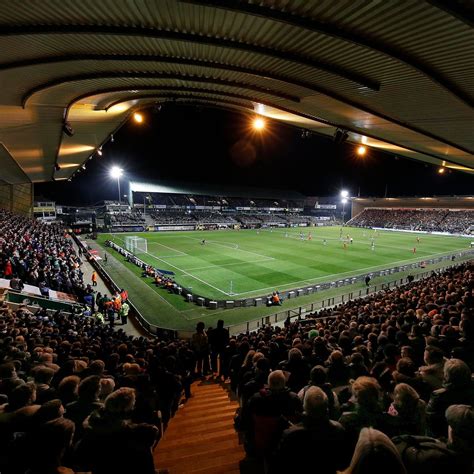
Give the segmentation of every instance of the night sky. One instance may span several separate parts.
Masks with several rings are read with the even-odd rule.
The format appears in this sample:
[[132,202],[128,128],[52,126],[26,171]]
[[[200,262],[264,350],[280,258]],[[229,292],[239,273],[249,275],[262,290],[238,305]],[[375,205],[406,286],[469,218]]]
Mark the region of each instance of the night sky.
[[83,205],[96,203],[104,199],[117,199],[117,182],[108,177],[108,172],[112,165],[121,165],[127,177],[149,181],[155,180],[189,183],[215,183],[295,190],[307,195],[316,196],[337,195],[341,188],[350,189],[351,195],[372,196],[384,196],[387,186],[388,196],[417,196],[471,194],[474,188],[474,176],[459,172],[449,172],[439,176],[436,167],[370,149],[364,158],[357,157],[352,144],[335,145],[331,139],[313,134],[310,138],[302,138],[302,130],[267,120],[267,128],[261,132],[251,130],[249,116],[225,110],[175,104],[164,104],[160,111],[143,110],[144,122],[141,126],[130,120],[115,136],[114,143],[109,142],[103,148],[103,157],[96,155],[87,164],[87,168],[69,182],[35,184],[35,195],[52,199],[61,204]]

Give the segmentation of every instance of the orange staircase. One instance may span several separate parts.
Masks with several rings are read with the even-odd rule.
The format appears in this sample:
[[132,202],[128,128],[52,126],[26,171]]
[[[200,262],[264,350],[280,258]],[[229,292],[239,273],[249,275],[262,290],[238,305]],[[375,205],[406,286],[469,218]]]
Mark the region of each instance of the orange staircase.
[[233,427],[233,418],[239,403],[230,400],[228,394],[222,386],[210,381],[195,382],[192,386],[192,397],[170,422],[168,428],[154,453],[155,465],[157,469],[169,470],[169,474],[235,474],[240,473],[239,463],[245,456],[244,448],[239,444],[238,436]]

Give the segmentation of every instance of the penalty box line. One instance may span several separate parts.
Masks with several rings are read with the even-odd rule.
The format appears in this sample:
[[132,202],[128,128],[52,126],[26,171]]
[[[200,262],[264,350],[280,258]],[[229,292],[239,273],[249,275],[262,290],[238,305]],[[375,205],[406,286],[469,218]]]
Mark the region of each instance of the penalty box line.
[[[206,285],[214,289],[227,296],[231,296],[230,294],[211,284],[203,280],[180,268],[148,252],[143,252],[147,255],[173,268]],[[124,242],[124,240],[120,238],[118,239],[123,242]]]

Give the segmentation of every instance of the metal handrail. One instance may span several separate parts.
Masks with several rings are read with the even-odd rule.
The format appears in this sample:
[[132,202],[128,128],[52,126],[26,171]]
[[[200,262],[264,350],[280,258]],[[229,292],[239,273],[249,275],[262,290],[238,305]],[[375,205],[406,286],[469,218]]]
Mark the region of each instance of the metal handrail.
[[[264,326],[274,324],[285,321],[289,316],[290,319],[301,317],[307,313],[312,313],[333,307],[339,304],[343,304],[353,300],[373,295],[391,288],[409,284],[407,277],[403,277],[384,283],[357,290],[332,297],[324,298],[320,301],[311,303],[258,318],[227,326],[230,334],[236,334],[254,331]],[[419,281],[425,279],[433,274],[433,269],[414,275],[414,281]],[[457,266],[460,264],[452,264],[436,269],[438,271],[444,271]]]

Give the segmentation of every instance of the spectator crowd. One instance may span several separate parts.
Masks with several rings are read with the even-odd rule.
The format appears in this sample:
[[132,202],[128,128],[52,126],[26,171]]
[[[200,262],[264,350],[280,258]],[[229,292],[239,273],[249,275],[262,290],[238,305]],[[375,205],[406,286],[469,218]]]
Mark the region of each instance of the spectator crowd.
[[237,393],[241,407],[236,417],[236,427],[243,435],[248,456],[263,460],[268,472],[301,472],[311,466],[319,472],[402,473],[472,473],[474,450],[474,384],[471,376],[474,365],[474,266],[470,263],[426,279],[329,309],[293,322],[287,321],[283,328],[266,326],[255,332],[231,339],[223,354],[224,375],[229,376],[232,389]]
[[81,267],[81,261],[75,250],[71,239],[67,237],[63,229],[55,224],[45,224],[30,218],[17,215],[5,210],[0,209],[0,278],[12,280],[11,288],[21,290],[24,284],[29,284],[39,287],[42,292],[47,295],[49,289],[77,295],[81,297],[85,295],[87,286],[84,282]]
[[444,232],[469,234],[474,226],[474,210],[427,209],[403,209],[381,208],[367,208],[350,220],[347,224],[352,226],[367,227],[378,227],[410,230]]

